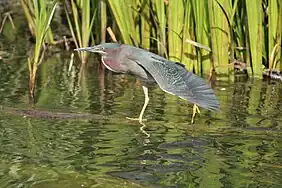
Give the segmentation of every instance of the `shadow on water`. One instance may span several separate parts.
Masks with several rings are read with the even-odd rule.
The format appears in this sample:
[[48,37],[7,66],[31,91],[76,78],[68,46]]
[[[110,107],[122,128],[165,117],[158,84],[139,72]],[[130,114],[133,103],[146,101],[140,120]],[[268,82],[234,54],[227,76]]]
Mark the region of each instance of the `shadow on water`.
[[[282,170],[281,157],[282,139],[281,135],[282,117],[282,83],[264,80],[260,80],[235,78],[235,81],[217,81],[214,87],[215,91],[221,102],[221,113],[213,113],[203,109],[201,115],[197,117],[195,125],[190,124],[192,105],[178,98],[165,93],[155,86],[150,87],[150,102],[145,114],[148,120],[145,125],[141,126],[135,122],[125,120],[126,115],[132,117],[138,115],[143,104],[144,98],[140,83],[130,76],[118,75],[103,70],[96,55],[92,60],[79,79],[79,69],[76,64],[68,73],[69,59],[69,54],[55,53],[43,62],[38,73],[35,110],[47,113],[40,116],[28,116],[22,113],[17,113],[12,110],[28,110],[28,74],[26,64],[26,58],[15,58],[1,64],[0,69],[0,101],[0,184],[5,187],[151,187],[277,187],[281,184]],[[89,117],[85,118],[47,118],[59,113],[99,115],[100,118]]]

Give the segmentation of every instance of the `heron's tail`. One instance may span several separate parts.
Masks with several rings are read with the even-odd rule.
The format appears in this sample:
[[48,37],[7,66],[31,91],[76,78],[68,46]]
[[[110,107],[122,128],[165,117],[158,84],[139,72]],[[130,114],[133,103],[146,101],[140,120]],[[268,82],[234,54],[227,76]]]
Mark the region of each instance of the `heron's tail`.
[[212,111],[218,111],[220,106],[219,102],[215,95],[213,90],[205,81],[205,80],[198,76],[190,72],[187,73],[189,74],[186,74],[184,79],[186,83],[186,89],[187,91],[183,93],[185,94],[180,95],[180,97],[198,105],[199,106],[208,109]]

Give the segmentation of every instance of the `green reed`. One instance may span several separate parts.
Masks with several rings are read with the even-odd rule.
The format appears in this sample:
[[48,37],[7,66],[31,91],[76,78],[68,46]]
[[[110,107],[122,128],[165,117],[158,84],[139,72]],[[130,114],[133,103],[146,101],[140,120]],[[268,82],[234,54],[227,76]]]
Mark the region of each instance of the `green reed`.
[[172,60],[177,61],[181,61],[182,53],[182,38],[181,34],[183,29],[184,19],[184,12],[185,10],[184,5],[184,1],[169,1],[167,8],[168,8],[167,14],[168,16],[167,20],[168,22],[168,26],[167,24],[168,30],[168,44],[169,58]]
[[135,20],[138,19],[138,1],[126,0],[108,0],[109,5],[113,16],[118,26],[120,32],[121,38],[125,44],[134,44],[135,46],[139,46],[140,42],[140,33],[138,30],[138,26],[141,26],[138,24],[136,24]]
[[251,56],[251,60],[252,64],[251,65],[253,74],[257,76],[261,76],[262,68],[262,58],[263,52],[264,36],[263,38],[264,33],[262,23],[263,17],[262,4],[262,0],[248,0],[247,2],[246,0],[246,5],[248,24],[248,29],[249,41]]
[[[239,62],[242,69],[257,77],[261,77],[263,69],[268,67],[273,68],[278,68],[281,54],[280,46],[281,42],[281,4],[280,0],[256,1],[221,0],[195,1],[190,0],[178,1],[147,0],[145,4],[150,6],[142,9],[133,3],[109,0],[110,8],[117,23],[122,37],[122,41],[126,43],[138,45],[142,44],[142,36],[148,38],[149,34],[148,32],[144,35],[141,22],[136,21],[139,15],[142,18],[149,15],[146,11],[150,11],[150,15],[150,19],[142,19],[143,22],[147,20],[149,26],[153,26],[150,33],[151,41],[156,41],[158,52],[163,55],[167,53],[171,60],[180,61],[187,65],[188,69],[193,70],[197,73],[209,74],[213,70],[222,75],[230,75],[234,69],[234,64]],[[211,52],[190,44],[184,42],[186,41],[194,41],[194,44],[200,44],[212,50]],[[267,63],[266,67],[263,66],[263,58]],[[264,21],[267,17],[269,25]],[[246,70],[246,66],[252,68]],[[139,2],[145,2],[140,0]]]
[[154,0],[156,1],[152,1],[152,10],[153,14],[151,19],[152,19],[155,24],[156,29],[155,33],[156,33],[154,38],[156,39],[157,43],[157,48],[159,53],[163,55],[164,53],[167,57],[167,50],[166,45],[167,47],[166,30],[167,21],[166,16],[166,12],[165,10],[166,6],[163,0]]
[[[277,0],[269,0],[269,4],[268,25],[269,23],[268,32],[268,53],[269,65],[270,71],[271,69],[280,67],[280,70],[282,70],[282,48],[281,43],[282,37],[282,2]],[[280,47],[280,51],[279,53],[279,49]],[[279,64],[279,60],[280,58],[280,62]]]
[[[117,41],[123,43],[130,44],[148,49],[152,48],[160,54],[172,60],[184,63],[188,69],[199,74],[210,74],[214,71],[220,75],[232,75],[236,67],[253,76],[261,77],[264,68],[277,69],[282,68],[281,52],[282,12],[282,2],[279,0],[258,0],[260,1],[248,0],[243,1],[235,0],[209,0],[205,1],[185,0],[174,1],[164,0],[101,0],[97,1],[85,0],[70,0],[64,2],[64,7],[66,14],[71,35],[77,48],[88,46],[97,42],[108,42],[106,35],[106,28],[111,27],[117,37]],[[34,11],[25,7],[29,7],[33,0],[22,0],[31,32],[34,33],[34,20],[32,16]],[[84,64],[88,56],[85,52],[81,52],[79,55]],[[48,36],[52,34],[51,30],[48,30]],[[96,9],[99,14],[95,17]]]
[[139,0],[140,4],[140,8],[139,9],[141,17],[140,19],[140,23],[141,25],[140,30],[142,37],[140,37],[140,43],[141,43],[143,48],[148,49],[150,48],[150,44],[151,30],[150,13],[150,6],[149,1],[143,0]]
[[[92,4],[90,0],[71,0],[70,4],[71,8],[69,11],[65,3],[64,8],[66,14],[69,26],[70,31],[73,39],[76,46],[76,48],[88,47],[90,45],[90,41],[91,37],[93,24],[95,19],[96,11],[96,4]],[[78,52],[80,58],[82,62],[84,65],[87,61],[88,54],[85,52]]]
[[48,32],[50,27],[51,21],[55,12],[55,7],[56,9],[57,2],[52,1],[51,5],[47,2],[44,0],[22,0],[22,5],[24,9],[27,20],[28,20],[30,29],[36,40],[34,48],[33,55],[28,58],[28,64],[30,75],[30,93],[32,98],[34,94],[35,84],[36,75],[39,64],[41,63],[44,56],[45,49],[44,44],[47,35],[48,33],[51,37],[50,33],[52,32]]
[[[193,38],[188,38],[188,40],[193,40],[191,41],[197,42],[205,46],[209,47],[211,46],[208,35],[211,31],[210,26],[208,10],[208,1],[189,1],[190,3],[191,9],[192,29],[190,36]],[[194,68],[195,72],[199,74],[202,73],[206,73],[206,74],[210,72],[210,65],[214,66],[212,61],[209,61],[210,51],[203,48],[201,48],[197,47],[196,49],[195,47],[195,57]]]
[[[31,33],[34,38],[37,38],[36,31],[38,29],[36,24],[41,21],[47,18],[48,18],[49,14],[48,10],[46,8],[49,3],[53,4],[54,0],[45,1],[39,0],[21,0],[21,4],[24,10],[26,18],[28,22],[29,29]],[[52,29],[48,27],[47,34],[47,40],[46,42],[53,44],[54,42],[53,34],[51,30]],[[37,19],[35,14],[37,12],[40,11],[40,15],[41,17]],[[37,5],[38,7],[34,6]]]

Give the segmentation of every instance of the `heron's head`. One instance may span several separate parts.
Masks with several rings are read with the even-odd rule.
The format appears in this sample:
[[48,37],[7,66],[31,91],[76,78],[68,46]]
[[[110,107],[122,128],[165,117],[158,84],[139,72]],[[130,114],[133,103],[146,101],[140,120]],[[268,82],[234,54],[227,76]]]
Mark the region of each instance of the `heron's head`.
[[92,47],[80,48],[74,49],[74,51],[84,51],[98,53],[104,56],[105,55],[106,55],[111,52],[114,51],[120,47],[120,44],[118,43],[102,43],[104,44],[100,44]]

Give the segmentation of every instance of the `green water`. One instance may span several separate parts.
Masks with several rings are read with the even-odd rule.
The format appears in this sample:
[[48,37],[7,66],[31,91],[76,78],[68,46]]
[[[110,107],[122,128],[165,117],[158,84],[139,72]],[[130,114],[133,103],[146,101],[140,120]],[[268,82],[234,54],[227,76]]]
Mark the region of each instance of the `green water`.
[[88,67],[80,73],[78,60],[68,73],[70,53],[55,53],[47,58],[41,65],[38,74],[35,110],[52,114],[59,112],[74,114],[98,114],[103,118],[53,118],[42,115],[34,116],[28,116],[18,113],[15,109],[26,110],[30,108],[28,100],[28,75],[25,52],[18,51],[14,58],[6,59],[0,66],[0,159],[0,187],[46,187],[50,188],[57,187],[200,187],[281,187],[282,183],[282,138],[281,134],[282,120],[282,84],[278,82],[247,79],[238,77],[233,81],[214,81],[213,86],[215,91],[221,102],[221,113],[216,113],[201,109],[201,115],[197,116],[195,125],[190,124],[192,105],[176,97],[165,93],[155,86],[150,87],[150,103],[144,115],[148,120],[143,127],[136,122],[126,120],[126,116],[137,117],[143,104],[144,98],[140,83],[130,76],[118,75],[103,70],[96,56],[91,57]]

